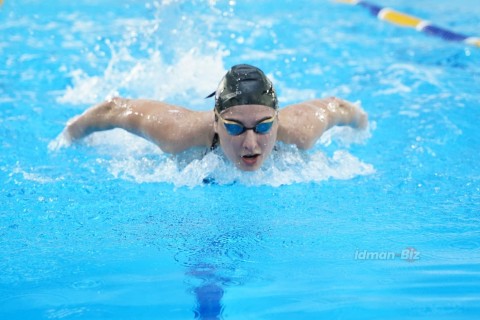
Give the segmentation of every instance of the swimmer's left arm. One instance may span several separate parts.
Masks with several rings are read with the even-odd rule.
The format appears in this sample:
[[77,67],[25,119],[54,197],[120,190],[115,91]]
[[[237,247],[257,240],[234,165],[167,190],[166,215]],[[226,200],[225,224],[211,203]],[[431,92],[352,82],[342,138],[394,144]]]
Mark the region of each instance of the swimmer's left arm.
[[342,126],[346,125],[359,129],[365,129],[368,124],[368,117],[364,110],[359,106],[344,100],[334,97],[312,100],[285,107],[279,113],[279,127],[277,139],[288,144],[294,144],[301,149],[310,149],[325,131],[334,126]]
[[353,128],[363,130],[367,128],[368,124],[368,116],[366,112],[357,104],[351,103],[351,102],[334,97],[332,97],[321,100],[321,108],[326,109],[326,113],[328,114],[328,124],[326,130],[334,126],[349,126]]

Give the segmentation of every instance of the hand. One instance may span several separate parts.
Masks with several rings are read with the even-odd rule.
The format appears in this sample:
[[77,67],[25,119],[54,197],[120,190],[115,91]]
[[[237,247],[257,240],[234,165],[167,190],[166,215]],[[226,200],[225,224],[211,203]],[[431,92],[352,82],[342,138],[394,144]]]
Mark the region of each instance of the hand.
[[355,113],[356,114],[355,119],[355,126],[357,129],[364,130],[368,127],[368,116],[366,112],[361,108],[359,104],[355,104],[353,105],[356,110]]
[[366,112],[361,108],[361,103],[359,102],[352,103],[335,97],[331,97],[329,103],[329,104],[338,105],[339,108],[347,111],[351,116],[350,126],[357,129],[363,130],[368,127],[368,116]]

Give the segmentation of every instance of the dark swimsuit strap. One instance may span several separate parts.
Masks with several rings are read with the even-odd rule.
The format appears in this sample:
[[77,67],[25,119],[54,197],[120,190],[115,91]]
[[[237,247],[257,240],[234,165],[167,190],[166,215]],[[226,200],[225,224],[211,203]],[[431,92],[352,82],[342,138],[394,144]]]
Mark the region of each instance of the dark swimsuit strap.
[[217,148],[219,144],[219,138],[217,133],[214,134],[214,135],[210,149],[211,150],[213,150]]

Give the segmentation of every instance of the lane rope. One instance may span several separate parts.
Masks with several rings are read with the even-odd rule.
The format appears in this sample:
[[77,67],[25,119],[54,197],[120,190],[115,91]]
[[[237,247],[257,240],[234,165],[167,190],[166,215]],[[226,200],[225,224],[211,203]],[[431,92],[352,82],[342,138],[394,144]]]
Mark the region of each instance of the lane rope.
[[430,21],[426,20],[394,10],[390,8],[384,7],[362,0],[335,0],[338,2],[353,5],[357,5],[366,9],[373,15],[379,19],[385,21],[404,27],[408,27],[413,28],[420,32],[441,38],[448,41],[461,42],[473,46],[480,47],[480,38],[467,36],[432,24]]

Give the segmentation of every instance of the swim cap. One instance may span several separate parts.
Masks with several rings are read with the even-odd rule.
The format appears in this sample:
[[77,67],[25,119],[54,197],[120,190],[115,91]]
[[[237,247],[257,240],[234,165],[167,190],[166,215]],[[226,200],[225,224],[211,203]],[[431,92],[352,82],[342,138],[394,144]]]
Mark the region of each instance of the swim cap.
[[215,95],[215,108],[219,113],[233,106],[253,104],[264,105],[278,110],[278,103],[275,91],[271,82],[265,75],[262,70],[250,65],[244,64],[240,64],[232,67],[226,74],[221,81],[216,92],[212,93],[209,97]]

